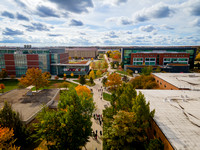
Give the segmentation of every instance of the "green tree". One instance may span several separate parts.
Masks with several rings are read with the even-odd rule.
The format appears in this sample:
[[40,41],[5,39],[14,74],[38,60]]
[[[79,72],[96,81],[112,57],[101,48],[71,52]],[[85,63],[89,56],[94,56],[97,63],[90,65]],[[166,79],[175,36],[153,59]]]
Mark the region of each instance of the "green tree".
[[86,84],[86,80],[84,75],[81,75],[80,78],[80,84],[82,85]]
[[111,68],[114,69],[115,64],[112,62],[110,62]]
[[16,139],[15,145],[20,146],[23,148],[29,144],[30,140],[29,133],[28,129],[26,129],[21,120],[19,114],[12,110],[12,108],[10,104],[9,105],[7,101],[4,102],[4,106],[3,108],[0,112],[0,123],[2,127],[7,127],[14,130],[14,139]]
[[124,62],[121,62],[120,64],[123,69],[124,67]]
[[145,133],[145,128],[146,130],[149,126],[149,122],[153,117],[155,113],[155,110],[150,111],[150,106],[149,108],[150,102],[146,103],[146,100],[144,96],[140,91],[139,94],[136,98],[137,99],[133,100],[133,105],[132,110],[135,114],[135,117],[137,121],[137,126],[143,129],[143,133]]
[[136,91],[134,90],[132,85],[130,84],[123,84],[114,91],[116,92],[113,92],[111,100],[111,105],[114,107],[115,111],[123,110],[128,111],[132,111],[133,103],[132,104],[132,99],[135,99],[137,94],[136,95]]
[[137,119],[136,121],[134,112],[119,111],[113,118],[115,118],[114,119],[110,127],[107,128],[106,132],[104,132],[104,141],[105,141],[107,145],[107,149],[126,149],[128,150],[134,148],[132,147],[136,148],[138,144],[139,143],[140,143],[143,138],[143,137],[140,136],[140,133],[141,129],[135,126]]
[[119,65],[119,62],[118,61],[116,62],[115,63],[118,69]]
[[48,147],[50,149],[81,149],[81,147],[85,145],[88,140],[92,130],[91,126],[92,126],[91,118],[95,107],[92,97],[86,97],[83,93],[83,95],[78,96],[75,90],[71,88],[69,91],[61,93],[59,105],[58,103],[58,111],[50,111],[47,109],[43,109],[42,113],[38,116],[39,123],[37,124],[36,125],[37,133],[38,137],[42,139],[47,141]]
[[92,77],[90,77],[90,83],[93,84],[94,84],[94,82]]
[[158,66],[155,71],[156,73],[160,73],[161,72],[161,68]]
[[164,150],[164,146],[161,140],[157,139],[151,139],[149,144],[147,150]]
[[150,66],[142,68],[141,73],[141,75],[146,75],[147,76],[151,74],[153,70],[152,66]]
[[105,87],[107,80],[107,78],[105,76],[102,80],[103,87],[104,85]]

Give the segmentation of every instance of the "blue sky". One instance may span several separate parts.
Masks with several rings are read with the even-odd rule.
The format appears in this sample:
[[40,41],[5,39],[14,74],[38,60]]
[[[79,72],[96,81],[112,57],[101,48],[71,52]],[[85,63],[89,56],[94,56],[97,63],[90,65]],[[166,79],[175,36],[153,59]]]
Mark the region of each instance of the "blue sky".
[[0,0],[0,46],[23,46],[23,44],[31,44],[34,46],[82,46],[95,45],[99,46],[108,45],[150,45],[154,46],[159,45],[200,45],[200,0],[135,0]]

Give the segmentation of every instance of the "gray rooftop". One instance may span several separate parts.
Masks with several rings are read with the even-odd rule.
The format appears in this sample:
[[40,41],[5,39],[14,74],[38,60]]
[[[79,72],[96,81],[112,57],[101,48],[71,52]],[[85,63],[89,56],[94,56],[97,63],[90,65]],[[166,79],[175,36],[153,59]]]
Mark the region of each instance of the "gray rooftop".
[[154,73],[152,74],[160,78],[177,87],[178,88],[187,89],[196,90],[200,90],[200,73]]
[[[15,89],[0,96],[0,109],[3,108],[4,104],[4,101],[6,101],[11,104],[13,109],[19,113],[23,122],[28,123],[34,119],[38,112],[40,112],[44,105],[48,106],[51,105],[56,96],[59,92],[59,90],[57,89],[49,89],[43,90],[37,93],[38,94],[29,95],[30,93],[30,90],[26,89]],[[28,92],[29,94],[27,94]]]
[[142,92],[145,96],[147,101],[151,102],[150,103],[150,108],[151,110],[155,109],[155,113],[154,120],[165,135],[174,148],[174,149],[181,150],[199,150],[200,146],[200,108],[200,92],[198,91],[175,90],[137,90]]

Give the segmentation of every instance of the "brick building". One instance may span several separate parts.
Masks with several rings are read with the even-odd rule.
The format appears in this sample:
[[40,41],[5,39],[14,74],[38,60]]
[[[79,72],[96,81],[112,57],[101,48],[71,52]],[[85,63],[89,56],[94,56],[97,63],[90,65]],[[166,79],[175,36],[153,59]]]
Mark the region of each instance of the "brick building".
[[160,67],[162,71],[171,72],[189,72],[189,68],[193,68],[194,64],[194,60],[196,55],[196,48],[186,47],[135,47],[129,48],[131,47],[127,48],[122,48],[122,62],[124,62],[125,67],[124,67],[126,71],[126,69],[130,69],[134,71],[141,72],[141,69],[147,66],[152,66],[153,68]]

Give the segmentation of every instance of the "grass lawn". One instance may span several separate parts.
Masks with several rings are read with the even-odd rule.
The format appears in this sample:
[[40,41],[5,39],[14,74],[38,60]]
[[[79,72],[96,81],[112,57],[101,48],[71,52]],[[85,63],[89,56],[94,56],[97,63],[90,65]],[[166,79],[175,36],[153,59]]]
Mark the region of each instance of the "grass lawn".
[[[86,80],[86,84],[84,85],[93,86],[95,85],[95,83],[91,84],[90,82]],[[79,80],[72,80],[79,83],[80,83]]]
[[116,71],[114,72],[120,73],[124,75],[130,76],[133,77],[131,75],[127,75],[129,74],[125,71]]
[[[50,82],[49,87],[40,88],[39,90],[46,89],[48,89],[57,88],[59,83],[65,82],[69,83],[69,86],[76,87],[77,85],[77,84],[66,81],[62,80],[50,80]],[[34,86],[31,90],[34,91],[36,90]]]
[[110,94],[103,92],[103,99],[109,101],[111,101],[111,94]]
[[3,83],[5,86],[4,92],[6,92],[17,88],[18,86],[19,81],[16,79],[2,79],[4,80],[0,80],[0,83]]

